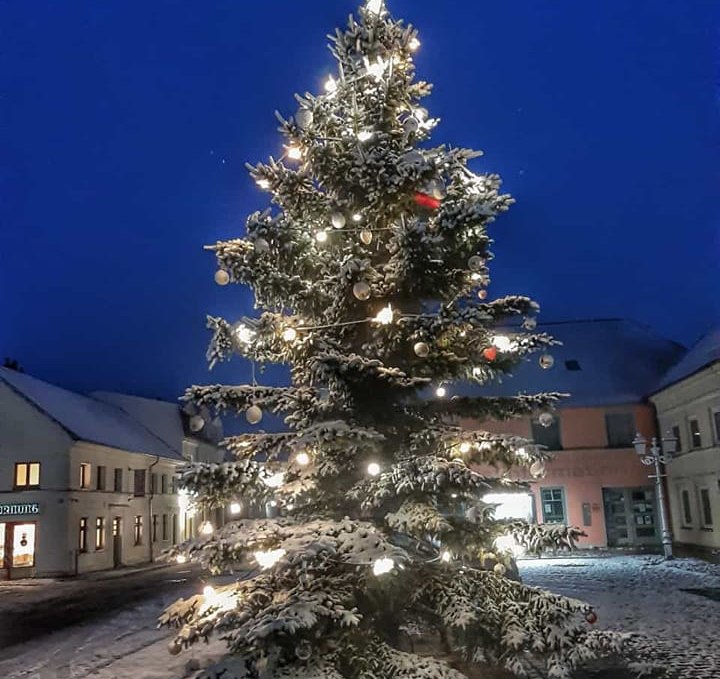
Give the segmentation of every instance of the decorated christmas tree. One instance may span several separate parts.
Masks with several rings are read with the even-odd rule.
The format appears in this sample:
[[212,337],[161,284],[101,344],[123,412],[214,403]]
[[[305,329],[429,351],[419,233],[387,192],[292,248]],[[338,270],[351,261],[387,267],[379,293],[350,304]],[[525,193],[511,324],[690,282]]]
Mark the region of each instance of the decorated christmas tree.
[[[590,627],[595,615],[587,604],[522,585],[517,577],[511,548],[523,535],[522,525],[497,522],[486,493],[528,488],[509,475],[516,465],[541,475],[546,453],[530,440],[460,427],[460,418],[503,420],[520,416],[549,417],[559,394],[547,393],[507,398],[453,395],[453,385],[473,383],[484,389],[537,351],[547,366],[553,338],[534,331],[538,305],[522,295],[488,300],[490,245],[487,227],[513,203],[495,174],[475,174],[468,164],[479,152],[427,143],[438,121],[421,105],[432,86],[416,79],[413,57],[420,44],[415,28],[392,18],[381,0],[369,0],[330,40],[338,71],[324,82],[324,92],[297,96],[299,110],[287,120],[279,115],[284,157],[250,167],[251,176],[275,206],[249,216],[244,238],[212,245],[218,261],[217,284],[238,283],[252,287],[259,312],[255,318],[208,320],[214,334],[208,354],[210,365],[239,354],[257,364],[280,363],[290,365],[290,385],[194,386],[185,395],[197,408],[243,415],[258,430],[226,440],[236,460],[223,464],[192,464],[181,478],[198,510],[237,504],[276,505],[278,518],[240,519],[180,546],[175,554],[195,559],[214,572],[238,572],[237,581],[172,605],[161,621],[177,628],[172,653],[217,634],[243,662],[247,677],[320,679],[410,677],[437,679],[473,676],[473,664],[501,665],[517,674],[543,663],[548,677],[566,677],[581,663],[612,647],[615,638]],[[286,431],[266,433],[260,429],[264,412],[283,413]]]

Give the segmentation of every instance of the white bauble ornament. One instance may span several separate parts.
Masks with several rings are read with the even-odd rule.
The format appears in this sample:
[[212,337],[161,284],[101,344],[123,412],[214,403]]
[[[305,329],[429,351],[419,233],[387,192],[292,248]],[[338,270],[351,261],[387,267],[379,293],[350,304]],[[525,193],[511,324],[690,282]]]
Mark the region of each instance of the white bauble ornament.
[[478,298],[482,300],[486,299],[488,295],[488,291],[484,289],[480,289],[477,293]]
[[531,331],[535,329],[537,325],[537,321],[534,317],[529,317],[524,320],[523,324],[523,328],[527,330]]
[[298,126],[302,129],[306,129],[312,125],[313,121],[313,113],[309,109],[303,108],[299,108],[295,116],[295,120]]
[[263,238],[257,238],[254,242],[254,250],[259,254],[264,254],[270,251],[270,246],[268,241]]
[[504,576],[507,570],[505,566],[501,563],[496,563],[493,569],[496,574],[502,576]]
[[543,354],[539,359],[539,363],[540,367],[544,369],[548,369],[553,367],[555,361],[553,356],[549,354]]
[[420,341],[414,344],[413,349],[415,354],[420,357],[426,357],[430,354],[430,349],[429,345],[425,342]]
[[477,271],[481,270],[485,263],[483,258],[477,255],[474,255],[469,258],[467,263],[469,269],[473,271]]
[[195,415],[190,418],[189,424],[191,431],[196,432],[200,431],[205,425],[205,421],[203,417],[199,415]]
[[230,276],[227,271],[221,269],[215,272],[214,278],[215,282],[219,285],[223,286],[228,284],[230,280]]
[[538,417],[538,421],[540,425],[544,427],[548,427],[552,425],[554,418],[553,414],[549,412],[542,412]]
[[336,212],[331,215],[331,223],[334,228],[339,229],[343,228],[346,224],[346,219],[344,215],[340,212]]
[[412,133],[416,132],[419,128],[419,122],[414,116],[410,116],[405,119],[403,126],[406,133]]
[[544,462],[540,461],[536,461],[529,467],[530,474],[535,478],[539,478],[545,476],[545,466]]
[[360,239],[363,244],[368,245],[372,244],[373,236],[372,231],[367,229],[363,229],[360,233]]
[[250,424],[255,424],[259,423],[262,419],[263,413],[260,407],[253,405],[248,408],[245,413],[246,419]]
[[445,186],[442,181],[438,180],[431,180],[425,187],[425,193],[426,193],[439,200],[441,200],[446,196],[446,191]]
[[371,289],[368,283],[364,281],[359,281],[354,284],[353,289],[353,294],[358,300],[362,301],[366,301],[371,295]]
[[303,661],[307,660],[311,657],[312,653],[312,646],[309,641],[305,640],[301,640],[295,648],[295,654],[297,658]]

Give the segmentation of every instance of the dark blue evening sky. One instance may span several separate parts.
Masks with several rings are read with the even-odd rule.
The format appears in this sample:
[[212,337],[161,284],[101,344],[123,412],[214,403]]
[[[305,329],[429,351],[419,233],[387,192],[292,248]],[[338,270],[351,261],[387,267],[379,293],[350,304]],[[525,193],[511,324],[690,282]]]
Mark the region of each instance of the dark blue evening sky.
[[[356,7],[352,0],[214,0],[192,1],[2,0],[0,8],[0,356],[16,356],[31,374],[81,391],[102,388],[173,398],[191,382],[247,379],[247,366],[237,363],[207,375],[205,313],[234,317],[247,311],[249,296],[237,288],[218,288],[213,282],[214,264],[202,245],[241,234],[245,215],[266,203],[245,172],[244,163],[280,154],[273,111],[294,112],[293,91],[317,91],[332,64],[324,37]],[[543,319],[625,316],[646,323],[672,338],[689,344],[720,318],[718,287],[720,152],[718,89],[718,4],[716,0],[495,0],[388,0],[392,10],[420,28],[419,75],[437,85],[428,107],[443,120],[434,140],[484,149],[486,156],[474,168],[499,172],[519,203],[494,225],[495,249],[492,294],[527,293],[542,303]]]

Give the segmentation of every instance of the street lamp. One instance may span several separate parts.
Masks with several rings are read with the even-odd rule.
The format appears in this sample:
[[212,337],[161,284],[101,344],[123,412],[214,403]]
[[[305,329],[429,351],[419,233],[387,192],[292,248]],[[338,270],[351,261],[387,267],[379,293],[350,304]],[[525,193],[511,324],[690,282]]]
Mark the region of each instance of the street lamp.
[[677,450],[677,439],[669,433],[662,439],[659,446],[656,436],[652,438],[649,452],[646,439],[638,433],[633,441],[635,450],[643,464],[647,466],[655,465],[655,474],[648,477],[655,479],[661,525],[663,550],[665,559],[672,559],[672,537],[667,512],[664,485],[662,481],[663,474],[661,465],[666,465],[672,460],[672,456]]

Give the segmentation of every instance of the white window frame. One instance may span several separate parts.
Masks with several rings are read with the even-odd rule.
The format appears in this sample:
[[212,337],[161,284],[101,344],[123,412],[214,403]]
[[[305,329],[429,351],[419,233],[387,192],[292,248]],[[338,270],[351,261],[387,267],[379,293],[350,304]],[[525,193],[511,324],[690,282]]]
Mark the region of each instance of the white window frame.
[[[696,486],[696,491],[698,510],[699,520],[701,528],[712,530],[713,528],[713,512],[711,488],[708,485]],[[708,523],[706,519],[702,501],[702,492],[706,490],[708,497],[708,502],[710,510],[710,522]]]
[[[681,527],[687,529],[692,529],[694,526],[694,518],[692,515],[692,492],[693,488],[686,485],[678,485],[677,489],[678,493],[679,512],[681,520]],[[688,492],[688,508],[690,515],[690,521],[687,520],[683,498],[683,493]]]
[[79,486],[81,489],[88,490],[91,488],[92,480],[92,464],[88,462],[81,462],[79,466]]

